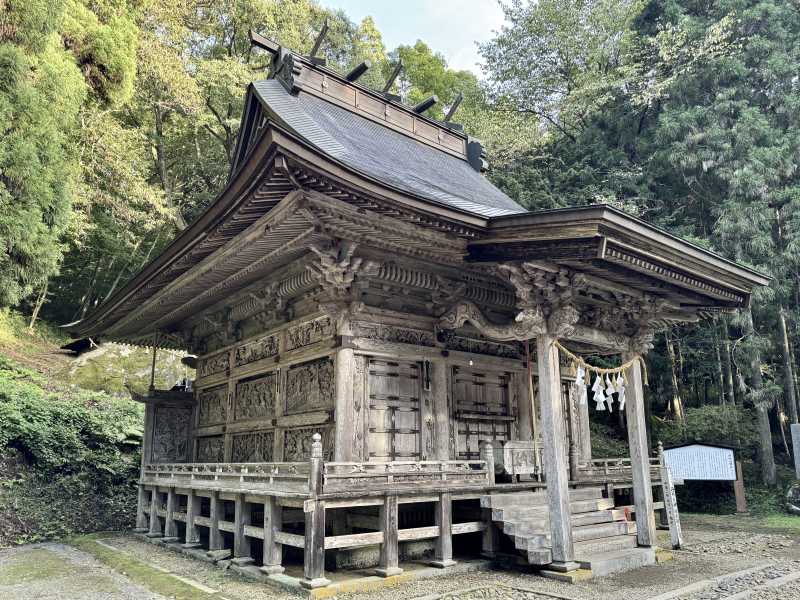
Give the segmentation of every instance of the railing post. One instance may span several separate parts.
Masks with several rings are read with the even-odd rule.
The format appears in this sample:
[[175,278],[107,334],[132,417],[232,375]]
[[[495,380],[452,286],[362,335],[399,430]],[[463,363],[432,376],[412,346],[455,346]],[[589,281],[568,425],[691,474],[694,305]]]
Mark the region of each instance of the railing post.
[[275,542],[275,534],[282,530],[282,508],[278,503],[276,497],[266,495],[264,505],[264,515],[263,526],[264,536],[263,557],[261,571],[270,575],[283,573],[285,569],[281,566],[282,560],[282,545]]
[[251,524],[251,509],[250,504],[246,502],[245,496],[242,492],[236,495],[235,504],[234,533],[233,563],[239,566],[251,565],[254,561],[250,554],[250,542],[245,533],[245,526]]
[[160,521],[158,515],[159,497],[158,499],[159,494],[157,486],[153,486],[151,492],[151,497],[149,521],[149,531],[146,535],[149,537],[162,537],[163,533],[162,533]]
[[488,484],[492,486],[495,484],[495,472],[494,451],[492,443],[489,441],[483,441],[480,446],[480,458],[486,462]]
[[149,525],[145,509],[145,505],[147,501],[147,495],[145,485],[139,482],[137,493],[137,514],[135,531],[139,533],[146,533],[149,529]]
[[320,434],[316,433],[312,437],[309,482],[310,498],[304,502],[305,527],[304,550],[304,579],[299,582],[305,588],[312,589],[329,585],[330,581],[324,577],[325,502],[317,498],[323,490],[323,463],[321,438]]
[[174,519],[174,515],[176,496],[174,487],[168,489],[166,505],[164,527],[164,536],[163,541],[168,542],[178,541],[179,539],[177,535],[177,525]]
[[380,549],[380,566],[375,572],[382,577],[388,577],[401,574],[403,569],[399,568],[398,531],[398,504],[396,495],[390,494],[385,497],[384,504],[380,507],[379,520],[384,539]]
[[196,548],[200,546],[200,539],[196,524],[195,519],[200,513],[200,498],[196,495],[194,489],[189,489],[187,497],[185,540],[183,547],[188,548]]
[[435,515],[435,523],[439,530],[439,535],[436,539],[435,548],[435,560],[430,563],[431,565],[439,568],[443,568],[451,566],[457,563],[452,559],[452,507],[451,496],[449,492],[444,492],[440,494],[439,500],[436,504]]

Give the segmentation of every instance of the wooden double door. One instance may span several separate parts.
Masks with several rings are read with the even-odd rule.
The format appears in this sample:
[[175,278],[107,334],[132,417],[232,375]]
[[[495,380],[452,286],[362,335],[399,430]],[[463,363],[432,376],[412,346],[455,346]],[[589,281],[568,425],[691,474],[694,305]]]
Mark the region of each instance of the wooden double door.
[[480,458],[480,442],[490,441],[499,445],[512,438],[512,429],[515,418],[510,391],[511,373],[458,367],[452,367],[452,393],[453,419],[452,424],[456,429],[456,459],[461,460],[475,460]]
[[421,407],[422,385],[421,375],[422,365],[416,362],[388,360],[368,357],[368,452],[369,460],[378,462],[399,461],[419,461],[421,454]]

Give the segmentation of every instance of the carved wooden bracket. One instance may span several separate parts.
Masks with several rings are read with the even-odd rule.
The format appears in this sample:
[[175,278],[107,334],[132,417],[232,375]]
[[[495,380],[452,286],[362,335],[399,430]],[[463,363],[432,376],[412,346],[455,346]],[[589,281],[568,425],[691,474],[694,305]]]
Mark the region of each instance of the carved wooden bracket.
[[546,320],[540,308],[536,307],[522,310],[511,323],[501,324],[496,324],[489,321],[475,304],[469,301],[463,301],[458,303],[441,317],[439,323],[443,329],[455,329],[462,326],[467,322],[471,323],[483,335],[490,339],[500,341],[522,341],[533,338],[545,332],[546,328]]

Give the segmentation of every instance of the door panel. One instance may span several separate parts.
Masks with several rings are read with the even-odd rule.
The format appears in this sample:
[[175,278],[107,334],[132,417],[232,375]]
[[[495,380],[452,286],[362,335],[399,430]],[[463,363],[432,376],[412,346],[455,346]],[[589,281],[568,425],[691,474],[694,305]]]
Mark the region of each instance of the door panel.
[[421,393],[420,370],[418,363],[369,358],[368,392],[369,402],[369,437],[368,441],[369,461],[419,460],[421,443],[420,436],[420,397]]
[[509,395],[510,374],[504,372],[486,371],[454,367],[452,372],[453,384],[453,400],[454,418],[457,429],[457,460],[474,460],[480,458],[480,443],[485,440],[500,443],[510,439],[511,426],[514,416],[511,411]]

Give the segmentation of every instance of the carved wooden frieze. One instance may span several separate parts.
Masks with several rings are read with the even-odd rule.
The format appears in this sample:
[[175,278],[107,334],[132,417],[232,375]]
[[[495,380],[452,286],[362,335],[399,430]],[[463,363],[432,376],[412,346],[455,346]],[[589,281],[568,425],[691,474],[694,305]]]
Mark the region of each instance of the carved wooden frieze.
[[170,463],[187,461],[188,455],[189,434],[192,409],[188,407],[157,406],[155,410],[153,430],[151,461],[155,463]]
[[286,332],[286,346],[287,350],[293,350],[298,348],[316,343],[325,339],[331,338],[334,334],[334,325],[329,317],[325,316],[290,328]]
[[278,337],[275,335],[267,335],[245,344],[237,347],[235,354],[235,366],[241,366],[259,360],[275,356],[278,354]]
[[224,462],[224,440],[222,436],[198,437],[197,452],[197,462]]
[[334,368],[333,361],[327,357],[322,358],[291,367],[288,371],[286,379],[286,397],[284,414],[293,414],[333,408],[334,398]]
[[333,461],[333,425],[322,427],[314,427],[291,429],[285,430],[284,435],[284,462],[301,462],[309,460],[311,452],[312,435],[318,432],[322,438],[323,459],[326,461]]
[[236,387],[236,394],[234,402],[234,420],[263,419],[270,419],[275,417],[275,405],[277,394],[277,373],[273,372],[256,379],[239,382]]
[[439,332],[439,341],[445,344],[447,349],[472,353],[489,355],[507,358],[521,358],[521,353],[517,345],[513,343],[504,344],[456,335],[453,331],[444,330]]
[[375,340],[410,344],[414,345],[431,347],[435,345],[435,337],[433,331],[428,331],[375,323],[363,322],[357,322],[353,324],[353,335],[359,337],[363,337]]
[[225,372],[229,366],[229,357],[227,352],[223,352],[213,356],[199,359],[197,366],[197,374],[199,378],[205,377],[216,373]]
[[225,423],[227,418],[227,386],[223,385],[198,392],[199,419],[198,426],[205,426]]
[[232,449],[231,462],[273,462],[273,453],[274,431],[258,431],[234,435],[232,439]]

